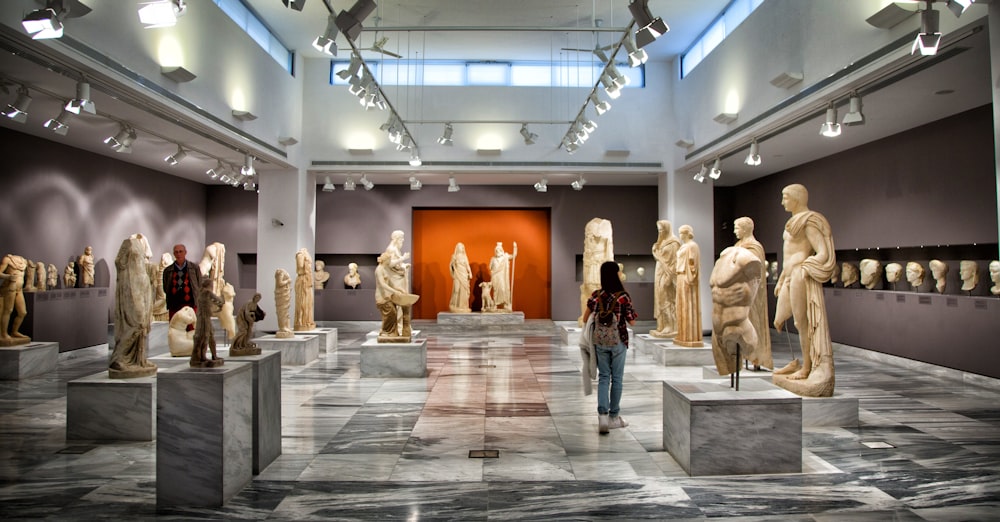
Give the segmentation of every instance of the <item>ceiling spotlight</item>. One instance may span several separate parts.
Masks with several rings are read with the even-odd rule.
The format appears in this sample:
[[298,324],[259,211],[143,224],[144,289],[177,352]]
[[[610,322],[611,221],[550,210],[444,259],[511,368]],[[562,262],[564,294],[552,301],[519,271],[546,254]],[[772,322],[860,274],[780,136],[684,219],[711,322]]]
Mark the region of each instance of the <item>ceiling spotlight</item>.
[[751,143],[749,153],[745,159],[744,163],[749,166],[757,166],[761,165],[762,161],[759,152],[759,147],[758,143],[755,138]]
[[2,114],[16,122],[23,123],[27,120],[27,110],[32,100],[27,89],[22,86],[18,88],[16,100],[7,105]]
[[44,127],[47,128],[60,135],[66,135],[68,132],[68,122],[73,113],[63,109],[57,118],[50,119],[44,123]]
[[225,171],[225,168],[221,160],[217,160],[217,165],[213,168],[206,170],[206,174],[212,179],[218,179],[222,176]]
[[356,186],[356,182],[354,181],[352,176],[348,176],[348,177],[344,184],[344,190],[347,191],[354,191]]
[[571,187],[576,191],[580,191],[586,183],[586,179],[581,175],[577,179],[571,183]]
[[449,179],[448,192],[457,192],[461,189],[460,188],[455,179],[454,176],[450,176]]
[[692,179],[700,183],[704,183],[708,170],[706,166],[702,163],[700,170],[696,172]]
[[931,2],[928,2],[928,8],[921,12],[921,28],[911,48],[911,55],[916,53],[919,49],[921,55],[925,56],[936,55],[942,34],[939,30],[939,25],[940,13],[932,8]]
[[547,179],[543,176],[540,181],[535,183],[534,187],[537,192],[547,192]]
[[244,182],[243,187],[244,191],[255,191],[259,192],[257,184],[255,178],[250,178]]
[[648,59],[648,55],[645,50],[639,49],[637,48],[636,43],[632,34],[628,33],[624,40],[624,45],[628,54],[628,62],[630,67],[637,67],[645,63]]
[[245,154],[244,161],[244,166],[241,168],[240,173],[245,176],[254,176],[256,173],[254,166],[254,157],[249,154]]
[[186,11],[186,4],[184,0],[158,0],[156,1],[142,3],[138,11],[140,22],[148,29],[174,26],[180,16],[184,15]]
[[136,138],[136,133],[132,128],[125,124],[120,124],[120,129],[118,133],[105,139],[104,143],[108,145],[117,152],[122,153],[131,153],[132,151],[131,146]]
[[451,123],[446,123],[444,127],[443,133],[441,137],[436,141],[440,144],[446,146],[453,146],[453,141],[452,137],[453,133],[453,129]]
[[709,177],[714,180],[718,180],[721,176],[722,173],[720,167],[720,158],[717,158],[708,174]]
[[632,0],[628,6],[637,27],[636,34],[636,42],[639,48],[645,47],[670,30],[667,24],[659,17],[653,17],[648,7],[648,0]]
[[348,40],[355,41],[363,29],[362,22],[374,11],[377,6],[373,0],[359,0],[347,11],[341,11],[336,18],[336,25]]
[[409,166],[417,167],[422,165],[422,161],[416,149],[411,150],[411,155],[409,161]]
[[366,191],[370,191],[375,187],[374,183],[369,180],[368,179],[366,174],[363,174],[360,180],[361,185],[362,184]]
[[527,126],[527,123],[523,123],[519,132],[523,139],[525,145],[533,145],[538,137],[539,136],[535,133],[530,132]]
[[611,106],[609,102],[605,101],[601,101],[598,97],[596,91],[592,92],[589,98],[590,102],[594,105],[595,110],[598,116],[602,115],[609,110],[610,110]]
[[840,123],[837,123],[837,110],[832,101],[830,103],[826,111],[826,115],[825,122],[822,124],[820,134],[826,137],[838,137],[841,133],[841,127]]
[[175,153],[164,158],[164,160],[168,165],[172,166],[176,166],[179,162],[185,158],[187,154],[179,144]]
[[96,114],[96,109],[94,104],[90,97],[90,85],[86,82],[78,82],[76,90],[77,93],[76,98],[69,100],[65,106],[65,109],[76,114],[80,114],[81,111],[90,113],[91,114]]
[[360,69],[361,63],[359,58],[356,54],[352,53],[350,61],[348,67],[337,72],[336,75],[342,79],[347,80],[352,77],[357,76]]
[[31,35],[33,39],[43,39],[60,38],[63,34],[63,27],[62,18],[68,13],[62,6],[62,2],[53,2],[49,1],[46,8],[32,11],[25,16],[22,20],[22,24],[26,32]]
[[863,125],[865,122],[864,116],[862,112],[862,100],[856,93],[852,93],[849,99],[849,111],[845,116],[842,121],[843,124],[849,126],[856,126]]
[[338,31],[334,15],[329,14],[327,26],[323,34],[315,38],[312,45],[316,50],[327,55],[337,56],[337,47],[335,41]]
[[620,93],[621,86],[613,81],[613,80],[607,73],[601,74],[600,81],[602,85],[603,85],[606,93],[611,99],[616,99],[620,96],[621,92]]
[[302,11],[307,0],[282,0],[285,7],[293,9],[297,11]]
[[322,191],[327,192],[332,192],[336,190],[334,185],[331,180],[329,176],[325,176],[325,182],[322,188]]
[[410,190],[415,191],[422,189],[422,182],[414,176],[410,176],[409,178]]
[[946,5],[952,12],[956,17],[960,17],[972,4],[976,0],[947,0]]

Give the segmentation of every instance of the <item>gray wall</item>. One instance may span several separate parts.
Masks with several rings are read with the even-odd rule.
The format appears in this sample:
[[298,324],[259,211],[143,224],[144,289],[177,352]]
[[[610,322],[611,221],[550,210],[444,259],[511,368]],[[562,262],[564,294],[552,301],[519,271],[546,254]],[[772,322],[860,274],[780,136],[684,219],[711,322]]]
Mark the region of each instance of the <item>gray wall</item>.
[[[225,279],[237,289],[233,305],[238,308],[252,297],[256,290],[257,219],[258,211],[257,193],[227,186],[207,186],[206,243],[220,242],[226,245],[225,268]],[[200,260],[200,253],[194,255]]]

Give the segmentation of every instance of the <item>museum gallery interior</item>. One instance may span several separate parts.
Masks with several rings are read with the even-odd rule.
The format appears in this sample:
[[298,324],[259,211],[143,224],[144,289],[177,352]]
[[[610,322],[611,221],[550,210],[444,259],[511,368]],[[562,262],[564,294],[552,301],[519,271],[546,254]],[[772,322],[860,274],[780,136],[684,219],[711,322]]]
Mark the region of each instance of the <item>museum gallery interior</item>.
[[1000,4],[985,0],[704,0],[481,1],[473,0],[10,0],[0,3],[0,136],[4,145],[0,246],[0,517],[7,519],[366,519],[995,520],[1000,516],[1000,336],[999,164]]

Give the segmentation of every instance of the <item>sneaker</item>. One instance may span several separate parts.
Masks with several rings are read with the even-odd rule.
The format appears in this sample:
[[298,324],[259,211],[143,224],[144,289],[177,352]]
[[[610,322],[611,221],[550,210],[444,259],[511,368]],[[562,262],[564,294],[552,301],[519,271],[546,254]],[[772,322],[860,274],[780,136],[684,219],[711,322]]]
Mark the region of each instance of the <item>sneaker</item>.
[[609,419],[609,428],[614,429],[627,427],[629,424],[622,416],[617,416]]
[[607,434],[609,431],[609,414],[599,414],[599,434]]

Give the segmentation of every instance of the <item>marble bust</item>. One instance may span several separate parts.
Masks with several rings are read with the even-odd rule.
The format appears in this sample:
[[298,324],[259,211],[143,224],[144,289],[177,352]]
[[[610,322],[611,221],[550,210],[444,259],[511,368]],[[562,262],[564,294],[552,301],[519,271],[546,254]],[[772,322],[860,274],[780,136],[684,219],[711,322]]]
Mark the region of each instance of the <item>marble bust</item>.
[[890,283],[894,284],[900,281],[902,277],[903,269],[902,264],[893,262],[886,265],[885,270],[886,281]]
[[962,284],[961,290],[966,291],[971,291],[975,289],[978,284],[979,275],[978,264],[976,261],[970,260],[962,260],[960,263],[959,273]]
[[913,289],[916,289],[923,285],[925,274],[925,269],[920,263],[913,261],[906,263],[905,273],[907,281]]
[[358,272],[358,264],[351,262],[348,266],[348,273],[345,275],[343,280],[345,289],[356,289],[360,287],[361,283],[360,275]]
[[858,274],[858,268],[854,265],[850,263],[844,262],[841,267],[841,279],[844,287],[848,287],[858,282],[859,275]]
[[882,280],[882,270],[880,261],[868,258],[870,259],[864,259],[859,263],[861,284],[870,290],[878,288],[881,284]]
[[932,276],[935,281],[935,288],[938,293],[944,293],[947,281],[947,275],[949,271],[949,265],[942,261],[936,259],[929,261],[929,266]]
[[325,269],[325,262],[322,260],[315,260],[315,268],[313,276],[314,285],[314,289],[324,289],[331,275]]
[[990,289],[991,294],[996,295],[1000,295],[1000,260],[994,260],[989,263],[989,274],[991,281],[993,284]]

